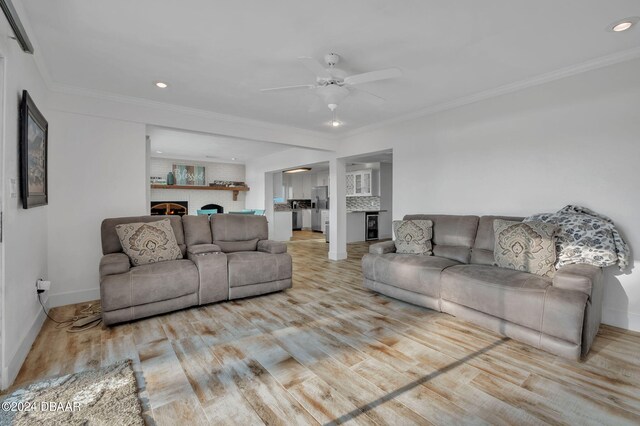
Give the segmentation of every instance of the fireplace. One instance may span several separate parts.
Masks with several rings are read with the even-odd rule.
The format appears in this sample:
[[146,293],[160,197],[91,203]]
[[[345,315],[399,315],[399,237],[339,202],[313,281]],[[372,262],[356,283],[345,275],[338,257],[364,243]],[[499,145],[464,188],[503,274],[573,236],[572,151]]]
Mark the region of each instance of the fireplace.
[[222,206],[215,204],[208,204],[203,206],[199,209],[204,210],[211,210],[216,209],[218,214],[220,214],[224,213],[224,209]]
[[188,214],[188,201],[152,201],[150,209],[152,215],[176,215],[183,216]]

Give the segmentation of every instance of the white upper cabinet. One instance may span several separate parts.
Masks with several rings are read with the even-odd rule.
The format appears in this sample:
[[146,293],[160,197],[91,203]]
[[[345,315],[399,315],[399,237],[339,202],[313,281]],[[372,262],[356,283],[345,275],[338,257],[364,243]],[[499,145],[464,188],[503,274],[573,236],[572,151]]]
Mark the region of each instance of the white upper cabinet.
[[367,169],[365,170],[361,170],[349,172],[346,173],[346,196],[379,196],[379,174],[377,170],[373,169]]
[[346,196],[354,196],[355,194],[355,174],[350,172],[349,171],[346,175]]
[[317,178],[315,174],[303,173],[296,174],[284,174],[284,179],[283,181],[285,189],[286,199],[310,199],[311,197],[312,188],[316,185],[316,180]]
[[291,176],[293,191],[293,196],[290,198],[297,199],[303,198],[302,193],[303,195],[303,180],[301,175],[299,174],[295,174]]
[[305,173],[302,177],[303,178],[302,193],[302,197],[300,198],[306,199],[310,199],[311,197],[311,193],[312,189],[315,185],[314,184],[316,180],[316,175],[314,174]]

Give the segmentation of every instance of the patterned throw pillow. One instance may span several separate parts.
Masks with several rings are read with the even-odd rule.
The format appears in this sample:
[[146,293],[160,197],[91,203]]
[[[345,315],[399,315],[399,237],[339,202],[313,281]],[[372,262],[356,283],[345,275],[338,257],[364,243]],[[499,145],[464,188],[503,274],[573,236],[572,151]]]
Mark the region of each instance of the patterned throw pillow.
[[431,240],[433,223],[429,220],[399,220],[393,222],[393,228],[395,236],[395,245],[397,253],[411,254],[432,255],[432,244]]
[[558,229],[556,225],[540,222],[520,222],[497,219],[494,222],[495,241],[494,256],[497,266],[531,273],[543,276],[552,277],[555,272],[556,251],[554,238]]
[[154,222],[122,224],[116,226],[116,231],[119,237],[123,250],[129,257],[133,266],[137,266],[147,264],[179,259],[183,257],[172,228],[169,219],[165,219]]

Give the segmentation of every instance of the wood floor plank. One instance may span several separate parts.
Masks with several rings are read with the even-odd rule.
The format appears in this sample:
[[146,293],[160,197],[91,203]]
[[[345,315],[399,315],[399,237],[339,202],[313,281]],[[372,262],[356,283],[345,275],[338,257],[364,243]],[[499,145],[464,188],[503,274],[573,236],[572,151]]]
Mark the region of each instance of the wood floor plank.
[[283,347],[327,384],[337,392],[345,397],[357,407],[356,411],[344,414],[339,418],[341,422],[347,420],[363,411],[377,423],[388,424],[394,424],[393,419],[402,418],[405,424],[429,424],[427,420],[394,399],[386,400],[384,391],[356,374],[346,366],[337,361],[321,350],[321,343],[315,341],[312,335],[305,333],[300,333],[295,330],[284,330],[277,334],[278,341]]
[[230,344],[222,344],[212,349],[217,358],[224,364],[233,369],[233,377],[240,390],[261,419],[267,424],[285,424],[285,420],[297,424],[314,424],[318,422],[300,404],[296,399],[292,397],[258,361],[245,355],[238,347]]
[[155,422],[158,426],[173,426],[179,424],[187,424],[197,426],[210,424],[202,408],[195,397],[190,397],[171,401],[154,409],[153,411]]
[[193,391],[176,355],[168,339],[164,339],[151,342],[138,347],[141,366],[149,396],[150,405],[153,410],[172,401],[185,398],[189,399],[193,395]]
[[428,381],[428,375],[417,379],[406,373],[400,373],[386,364],[374,359],[369,359],[352,368],[355,372],[395,398],[402,403],[434,424],[447,425],[487,424],[485,421],[460,407],[423,385]]
[[[348,244],[348,260],[335,262],[327,259],[327,244],[313,232],[287,245],[293,257],[294,287],[284,292],[197,307],[128,323],[72,334],[46,320],[16,380],[14,387],[45,377],[105,366],[123,359],[132,359],[145,418],[149,424],[233,424],[250,425],[275,424],[493,424],[497,425],[580,424],[640,424],[640,334],[602,325],[590,353],[581,363],[560,358],[449,315],[415,306],[373,293],[363,287],[360,261],[369,244]],[[57,319],[67,319],[87,308],[88,303],[54,308],[51,313]]]

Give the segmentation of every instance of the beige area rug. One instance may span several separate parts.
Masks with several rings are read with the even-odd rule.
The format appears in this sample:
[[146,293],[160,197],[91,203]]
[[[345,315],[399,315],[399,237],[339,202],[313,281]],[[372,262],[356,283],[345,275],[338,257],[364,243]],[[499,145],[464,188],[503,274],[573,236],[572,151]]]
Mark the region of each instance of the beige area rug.
[[129,359],[103,368],[42,380],[16,390],[0,399],[0,425],[144,425],[134,372]]

